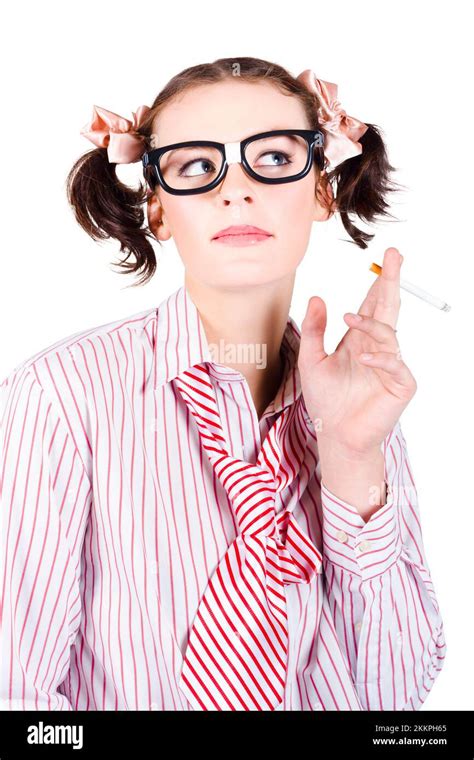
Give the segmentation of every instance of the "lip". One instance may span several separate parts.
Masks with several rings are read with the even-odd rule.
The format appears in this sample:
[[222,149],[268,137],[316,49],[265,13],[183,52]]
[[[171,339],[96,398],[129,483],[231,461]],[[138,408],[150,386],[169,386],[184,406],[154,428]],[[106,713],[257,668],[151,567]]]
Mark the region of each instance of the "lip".
[[243,236],[247,235],[252,236],[265,236],[270,237],[271,233],[255,226],[249,225],[234,225],[221,230],[212,238],[213,240],[231,236]]

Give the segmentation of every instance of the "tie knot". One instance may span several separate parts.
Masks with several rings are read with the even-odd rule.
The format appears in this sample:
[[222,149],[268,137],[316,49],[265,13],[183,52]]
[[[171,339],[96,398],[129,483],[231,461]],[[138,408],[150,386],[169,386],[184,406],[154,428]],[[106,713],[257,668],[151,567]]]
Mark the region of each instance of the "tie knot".
[[273,475],[270,471],[261,466],[252,464],[229,456],[223,456],[220,461],[217,470],[220,481],[226,490],[233,507],[240,533],[245,536],[269,536],[276,535],[275,512],[275,507],[277,484]]

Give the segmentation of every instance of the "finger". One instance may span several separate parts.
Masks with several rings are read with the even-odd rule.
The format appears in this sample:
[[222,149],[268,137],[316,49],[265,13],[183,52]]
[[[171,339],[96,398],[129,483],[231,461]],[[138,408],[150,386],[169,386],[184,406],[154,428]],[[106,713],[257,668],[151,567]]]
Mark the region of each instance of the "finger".
[[402,260],[403,260],[397,248],[390,247],[385,250],[382,271],[379,276],[380,282],[380,287],[377,293],[377,299],[373,316],[381,321],[396,327],[400,306],[400,271]]
[[299,354],[299,361],[303,362],[311,357],[316,363],[327,357],[324,345],[324,340],[327,323],[327,311],[325,303],[319,296],[312,296],[309,300],[306,314],[301,325],[301,342]]
[[[359,330],[366,333],[375,340],[389,347],[392,351],[397,350],[398,346],[396,335],[396,330],[390,325],[373,318],[361,315],[356,315],[349,313],[345,313],[344,318],[351,328]],[[361,320],[357,319],[360,316]]]
[[374,368],[382,369],[391,375],[402,385],[414,394],[417,387],[416,381],[408,367],[403,360],[400,352],[395,353],[389,352],[369,352],[360,354],[359,358],[362,363]]
[[380,286],[380,277],[378,274],[368,291],[366,296],[357,312],[359,314],[371,317],[373,316],[377,302],[377,294],[379,290]]

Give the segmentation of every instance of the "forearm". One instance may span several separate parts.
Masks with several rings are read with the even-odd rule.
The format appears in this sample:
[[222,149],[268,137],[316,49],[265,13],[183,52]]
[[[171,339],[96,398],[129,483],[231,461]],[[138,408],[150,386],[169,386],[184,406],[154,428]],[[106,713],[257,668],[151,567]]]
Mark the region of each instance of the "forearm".
[[373,513],[386,503],[386,490],[384,476],[384,457],[380,448],[365,457],[327,444],[323,439],[318,439],[318,446],[321,468],[321,479],[327,489],[339,498],[355,506],[363,519],[367,522]]
[[[354,683],[364,710],[416,710],[421,706],[443,666],[446,652],[446,645],[438,602],[425,555],[417,493],[401,427],[398,421],[379,450],[385,452],[385,471],[367,475],[366,463],[353,473],[354,455],[346,451],[345,455],[330,454],[328,442],[318,435],[318,446],[321,469],[320,478],[325,485],[335,496],[340,493],[341,502],[328,496],[325,487],[321,492],[323,524],[322,530],[327,592],[337,634],[349,657]],[[380,476],[395,493],[379,511],[371,520],[361,512],[357,494],[349,492],[363,472],[368,481],[362,484],[362,498],[371,481],[380,484]],[[380,458],[374,450],[374,461]],[[361,457],[367,462],[372,458]]]

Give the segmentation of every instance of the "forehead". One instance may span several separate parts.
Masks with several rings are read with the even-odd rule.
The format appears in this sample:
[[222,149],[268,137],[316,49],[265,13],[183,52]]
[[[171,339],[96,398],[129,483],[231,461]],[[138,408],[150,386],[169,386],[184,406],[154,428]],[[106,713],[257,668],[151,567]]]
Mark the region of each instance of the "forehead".
[[165,105],[154,121],[152,132],[155,136],[155,148],[176,142],[204,139],[225,142],[239,141],[253,134],[276,129],[295,128],[306,129],[310,127],[302,104],[296,96],[286,95],[275,86],[265,82],[250,83],[234,77],[222,82],[200,85],[184,92]]

